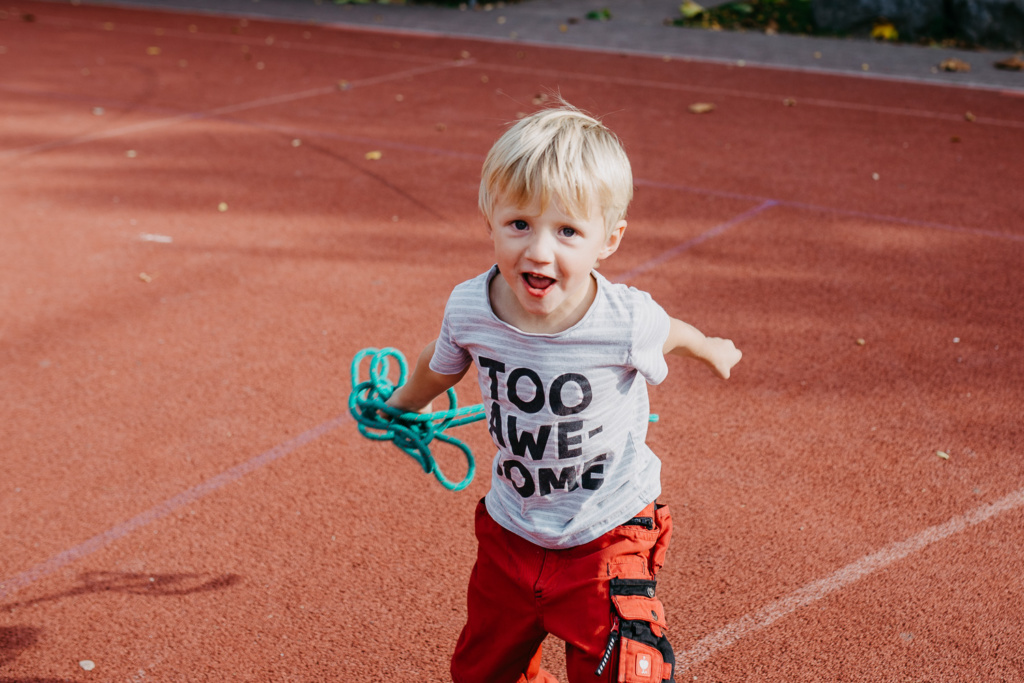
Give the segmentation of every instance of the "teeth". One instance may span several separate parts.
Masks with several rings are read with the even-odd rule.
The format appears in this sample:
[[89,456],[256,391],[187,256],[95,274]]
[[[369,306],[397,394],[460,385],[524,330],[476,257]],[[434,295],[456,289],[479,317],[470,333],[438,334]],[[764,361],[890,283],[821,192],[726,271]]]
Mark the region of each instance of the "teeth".
[[527,273],[523,275],[529,286],[538,289],[545,289],[554,283],[554,279],[546,276]]

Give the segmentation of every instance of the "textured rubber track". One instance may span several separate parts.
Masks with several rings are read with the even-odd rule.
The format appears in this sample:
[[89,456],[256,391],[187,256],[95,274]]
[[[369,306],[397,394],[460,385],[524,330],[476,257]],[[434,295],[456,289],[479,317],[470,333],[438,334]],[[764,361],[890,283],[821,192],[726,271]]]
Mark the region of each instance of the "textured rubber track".
[[[664,499],[672,504],[677,528],[660,588],[685,681],[1024,681],[1020,548],[1024,540],[1024,388],[1021,153],[1024,148],[1024,99],[1009,94],[476,41],[148,11],[22,2],[0,16],[0,681],[443,681],[464,613],[464,587],[473,561],[472,510],[488,485],[485,474],[460,495],[446,492],[398,450],[362,439],[345,413],[349,360],[363,346],[395,346],[412,355],[435,334],[451,286],[489,267],[491,251],[474,203],[481,158],[505,125],[555,92],[602,117],[621,136],[633,161],[637,188],[626,241],[603,272],[649,291],[667,310],[712,334],[732,337],[746,354],[731,380],[720,383],[695,364],[671,359],[669,381],[652,390],[651,445],[664,461]],[[489,439],[479,424],[463,433],[487,470]],[[480,400],[468,381],[458,389],[463,404]],[[460,454],[437,453],[457,477]],[[689,114],[693,102],[715,103],[710,114]],[[561,665],[553,642],[547,665]]]

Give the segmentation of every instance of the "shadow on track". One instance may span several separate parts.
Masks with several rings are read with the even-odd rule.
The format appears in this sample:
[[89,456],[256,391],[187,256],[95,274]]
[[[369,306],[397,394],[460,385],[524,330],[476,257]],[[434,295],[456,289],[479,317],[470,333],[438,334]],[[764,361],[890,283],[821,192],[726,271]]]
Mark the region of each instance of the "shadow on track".
[[[34,646],[38,641],[42,630],[34,627],[14,626],[12,627],[0,627],[0,666],[10,663],[24,650]],[[13,683],[13,679],[0,679],[4,683]]]
[[[24,607],[74,596],[108,592],[155,596],[179,596],[224,589],[239,583],[241,579],[240,575],[232,574],[214,575],[202,573],[155,574],[114,572],[87,572],[79,575],[79,585],[65,591],[24,601],[5,604],[4,608]],[[3,652],[8,648],[4,631],[0,628],[0,664],[3,660]],[[21,634],[22,641],[25,637],[38,636],[37,631],[33,634]],[[21,629],[29,631],[34,629]]]

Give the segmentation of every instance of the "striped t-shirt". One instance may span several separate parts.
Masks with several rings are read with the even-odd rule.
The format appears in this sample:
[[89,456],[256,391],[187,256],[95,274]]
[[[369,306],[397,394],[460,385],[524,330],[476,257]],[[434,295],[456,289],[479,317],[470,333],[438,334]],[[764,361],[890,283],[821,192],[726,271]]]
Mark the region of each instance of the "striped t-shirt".
[[487,512],[503,527],[544,548],[559,549],[585,544],[628,520],[660,494],[660,461],[645,443],[649,413],[646,383],[659,384],[668,374],[662,348],[669,332],[669,316],[647,293],[609,281],[594,270],[599,291],[589,310],[575,326],[555,334],[529,334],[500,320],[492,310],[488,296],[489,282],[499,271],[495,268],[457,286],[450,296],[430,366],[436,373],[458,374],[472,362],[476,365],[490,434],[498,449],[491,470],[491,488],[486,497]]

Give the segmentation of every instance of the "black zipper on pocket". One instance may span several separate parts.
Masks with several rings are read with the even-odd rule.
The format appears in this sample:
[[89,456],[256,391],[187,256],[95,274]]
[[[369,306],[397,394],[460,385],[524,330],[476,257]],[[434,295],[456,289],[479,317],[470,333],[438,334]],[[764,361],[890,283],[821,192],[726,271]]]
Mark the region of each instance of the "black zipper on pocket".
[[652,531],[655,525],[653,517],[634,517],[629,520],[620,526],[640,526]]

